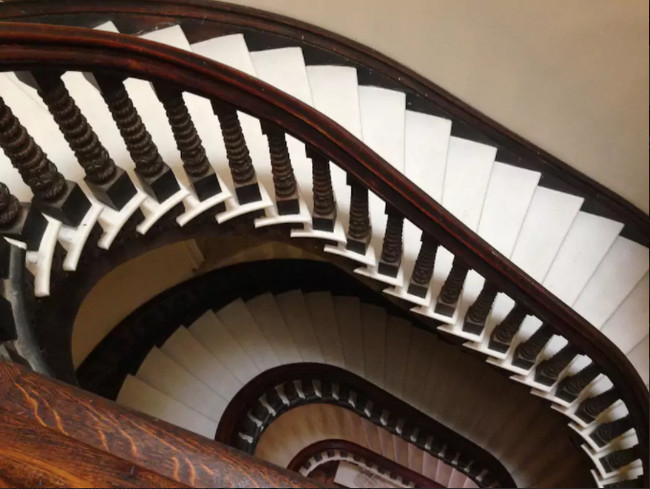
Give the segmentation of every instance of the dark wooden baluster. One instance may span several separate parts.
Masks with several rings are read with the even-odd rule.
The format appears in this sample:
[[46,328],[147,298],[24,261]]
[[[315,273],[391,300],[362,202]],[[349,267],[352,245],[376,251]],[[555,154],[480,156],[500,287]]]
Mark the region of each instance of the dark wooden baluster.
[[556,382],[562,372],[577,355],[578,353],[577,349],[571,345],[568,344],[550,358],[546,359],[539,364],[536,370],[535,377],[535,381],[544,385],[551,386]]
[[378,273],[393,277],[397,276],[401,263],[403,246],[402,237],[404,218],[395,208],[387,204],[386,206],[387,222],[383,243],[381,255],[378,266]]
[[619,395],[613,387],[612,389],[607,390],[596,396],[585,399],[576,410],[576,415],[585,422],[589,423],[595,419],[599,414],[610,406],[619,399]]
[[435,309],[436,313],[452,317],[454,313],[469,269],[460,258],[455,257],[452,266],[451,270],[440,292]]
[[37,89],[39,95],[45,103],[81,166],[85,172],[85,181],[95,197],[104,204],[114,209],[119,210],[136,195],[136,190],[128,174],[115,164],[69,93],[59,73],[43,72],[22,72],[18,74],[21,80]]
[[631,417],[628,413],[628,415],[613,421],[606,423],[600,425],[593,431],[589,435],[600,448],[624,433],[633,428],[633,422]]
[[590,364],[574,375],[565,377],[559,384],[555,396],[567,402],[571,402],[575,400],[583,389],[599,375],[600,371],[596,364],[590,362]]
[[544,324],[525,341],[519,344],[515,350],[512,363],[519,368],[528,369],[534,365],[538,356],[541,351],[551,338],[553,335],[553,331],[548,325]]
[[600,462],[606,472],[613,472],[640,458],[640,448],[638,444],[629,448],[612,452],[605,456],[600,458]]
[[413,270],[408,290],[408,293],[425,299],[428,292],[429,284],[433,274],[435,259],[439,243],[433,238],[423,233],[421,240],[421,245]]
[[74,182],[65,180],[56,167],[46,156],[0,97],[0,145],[13,165],[20,173],[23,180],[31,189],[34,194],[33,203],[37,209],[61,221],[66,225],[77,226],[90,208],[90,202],[78,185]]
[[366,254],[368,243],[370,242],[372,231],[370,220],[368,202],[368,190],[363,184],[352,177],[348,176],[347,182],[351,189],[351,200],[348,232],[346,248],[351,251],[362,254]]
[[119,77],[98,74],[98,75],[85,75],[99,90],[112,115],[135,165],[135,171],[145,192],[159,202],[164,201],[175,193],[179,191],[180,187],[171,169],[163,160],[146,127],[142,121],[124,85],[124,79]]
[[295,177],[284,131],[274,124],[262,120],[261,127],[263,132],[267,137],[269,149],[275,193],[277,210],[280,215],[297,214],[300,212],[296,178]]
[[221,189],[217,176],[208,159],[201,139],[198,134],[195,126],[184,100],[182,91],[162,85],[154,85],[156,93],[164,108],[183,162],[184,169],[199,200],[203,201],[220,193]]
[[485,322],[495,300],[498,292],[497,288],[486,281],[476,300],[468,310],[464,321],[463,330],[480,336],[485,326]]
[[336,202],[331,179],[330,164],[327,158],[317,150],[310,146],[307,146],[306,151],[307,156],[312,160],[313,203],[312,218],[312,225],[313,229],[325,231],[333,231],[335,226],[337,211]]
[[29,204],[25,203],[20,203],[16,197],[10,193],[9,188],[0,181],[0,237],[3,236],[11,238],[24,242],[30,252],[39,248],[42,237],[47,227],[47,222],[42,213]]
[[499,352],[504,353],[509,349],[513,339],[519,330],[527,314],[526,310],[517,303],[500,324],[498,324],[492,332],[489,344],[489,348]]
[[213,111],[218,117],[225,146],[230,169],[238,202],[241,205],[261,200],[261,195],[255,172],[236,109],[229,105],[220,101],[212,100]]

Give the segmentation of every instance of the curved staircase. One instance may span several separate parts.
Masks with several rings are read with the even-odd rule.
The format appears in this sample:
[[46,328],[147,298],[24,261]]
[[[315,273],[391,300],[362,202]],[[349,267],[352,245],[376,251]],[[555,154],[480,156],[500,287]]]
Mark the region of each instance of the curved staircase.
[[[197,222],[221,226],[238,217],[252,216],[255,229],[288,224],[291,239],[321,242],[324,253],[348,259],[357,275],[381,286],[386,294],[486,358],[566,416],[594,467],[593,476],[598,486],[637,482],[644,472],[638,437],[619,389],[594,361],[538,315],[484,276],[451,245],[447,247],[404,217],[409,215],[374,192],[316,147],[284,133],[282,122],[265,116],[258,119],[226,103],[137,78],[115,79],[101,72],[90,75],[74,71],[48,77],[34,70],[0,75],[0,182],[0,214],[7,217],[0,228],[14,245],[25,248],[25,265],[33,276],[33,294],[40,299],[52,294],[51,278],[59,270],[75,272],[89,246],[110,249],[125,228],[144,238],[160,224],[192,227]],[[331,64],[307,65],[300,46],[252,50],[243,34],[223,35],[189,43],[181,26],[173,25],[142,34],[142,38],[197,54],[267,83],[330,118],[377,154],[497,251],[612,341],[628,359],[648,388],[648,241],[623,236],[625,224],[583,209],[590,199],[545,186],[543,173],[497,160],[497,147],[458,136],[452,120],[409,109],[405,92],[358,83],[356,68]],[[387,363],[427,373],[426,386],[460,362],[454,349],[438,343],[433,335],[413,328],[408,344],[406,328],[379,311],[348,298],[292,293],[277,298],[267,295],[245,303],[239,301],[180,330],[159,350],[153,350],[134,378],[127,379],[119,401],[212,438],[221,415],[238,389],[256,375],[277,365],[310,361],[344,367],[425,411],[440,403],[431,414],[494,453],[506,457],[506,441],[475,433],[490,411],[477,420],[467,412],[454,412],[451,396],[437,399],[431,386],[421,390],[417,375],[386,371]],[[552,459],[535,461],[535,470],[522,470],[522,461],[504,462],[521,485],[553,484],[545,469],[552,463],[570,463],[559,450]],[[453,394],[479,406],[490,396],[490,383]],[[31,179],[30,165],[43,166],[37,144],[57,166],[41,179]],[[66,177],[64,205],[52,206],[46,194]],[[442,348],[451,363],[427,363],[427,348]],[[533,424],[538,411],[523,415],[521,427]],[[18,213],[16,200],[35,204]],[[97,176],[116,167],[108,183]],[[110,21],[97,29],[118,32]],[[338,131],[333,123],[320,132]]]

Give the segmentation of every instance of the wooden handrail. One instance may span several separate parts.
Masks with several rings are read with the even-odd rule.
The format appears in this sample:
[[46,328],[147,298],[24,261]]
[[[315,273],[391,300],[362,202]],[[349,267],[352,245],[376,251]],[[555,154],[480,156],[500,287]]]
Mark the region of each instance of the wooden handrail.
[[[83,484],[106,485],[102,481],[117,485],[217,487],[315,487],[313,482],[296,474],[194,434],[162,421],[135,412],[75,387],[52,380],[12,363],[0,361],[0,472],[10,484],[38,485],[39,479],[44,484],[85,486]],[[19,471],[15,464],[26,465]]]
[[[647,246],[650,242],[650,226],[647,214],[611,190],[475,109],[434,83],[394,60],[357,42],[317,26],[263,10],[211,0],[56,0],[6,0],[0,6],[0,20],[46,22],[52,17],[56,23],[80,25],[96,22],[98,14],[122,21],[128,32],[162,23],[198,22],[202,25],[198,32],[203,32],[209,23],[214,23],[213,31],[227,33],[245,31],[247,39],[259,33],[270,34],[282,43],[287,42],[315,50],[317,58],[335,58],[346,64],[352,62],[363,71],[370,84],[405,91],[410,107],[454,120],[452,134],[497,146],[497,161],[533,169],[542,172],[546,186],[558,186],[563,190],[585,198],[584,210],[624,223],[622,235]],[[267,41],[263,37],[261,46]]]
[[263,120],[273,123],[317,150],[400,212],[407,219],[458,257],[492,284],[573,344],[579,351],[589,356],[612,381],[632,415],[640,443],[646,478],[648,473],[648,393],[641,378],[622,352],[606,337],[548,291],[486,243],[395,169],[349,133],[329,119],[306,105],[270,86],[220,64],[186,52],[133,37],[67,27],[13,23],[0,26],[0,70],[52,69],[90,71],[113,71],[132,77],[170,84],[207,98],[222,101]]

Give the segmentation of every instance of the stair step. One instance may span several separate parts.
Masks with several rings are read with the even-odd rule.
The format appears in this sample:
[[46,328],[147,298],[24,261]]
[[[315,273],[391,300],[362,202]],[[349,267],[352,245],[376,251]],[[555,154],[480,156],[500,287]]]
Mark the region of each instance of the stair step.
[[283,318],[275,302],[274,298],[269,292],[258,296],[246,302],[246,306],[250,313],[253,319],[260,328],[268,343],[271,347],[280,363],[285,364],[298,363],[302,361],[302,357],[294,342],[288,327]]
[[328,364],[344,368],[344,356],[335,313],[333,300],[331,294],[324,292],[312,292],[305,295],[305,300],[316,335],[318,339],[324,360]]
[[243,34],[233,34],[214,38],[191,44],[191,50],[195,53],[226,65],[243,72],[250,76],[255,76],[255,70]]
[[364,343],[364,333],[361,318],[361,307],[360,300],[355,297],[335,297],[333,298],[337,322],[341,337],[341,341],[346,369],[358,375],[366,379]]
[[386,341],[386,314],[385,310],[379,307],[367,304],[363,304],[361,308],[361,320],[363,332],[363,353],[365,377],[369,381],[382,389],[385,384],[384,374],[386,350],[387,346]]
[[208,387],[186,370],[180,366],[158,348],[154,347],[149,353],[137,371],[137,377],[149,385],[218,423],[227,405],[226,401],[218,396]]
[[279,295],[275,297],[276,302],[289,329],[295,344],[304,359],[313,359],[314,362],[324,362],[323,354],[309,314],[308,308],[303,295],[301,291],[294,290]]
[[183,327],[179,327],[169,338],[161,348],[162,351],[211,389],[228,403],[235,396],[242,386],[242,384],[219,359],[215,357],[206,349],[204,345],[195,338],[190,331]]
[[290,47],[260,51],[255,51],[250,53],[256,75],[262,80],[296,98],[307,105],[313,105],[310,87],[303,56],[302,49],[298,47]]
[[217,423],[204,416],[172,398],[151,387],[146,383],[129,374],[123,384],[117,399],[118,403],[165,421],[213,440],[217,429]]
[[189,330],[192,335],[216,358],[221,360],[228,368],[243,386],[261,372],[221,320],[211,311],[207,311],[193,323]]

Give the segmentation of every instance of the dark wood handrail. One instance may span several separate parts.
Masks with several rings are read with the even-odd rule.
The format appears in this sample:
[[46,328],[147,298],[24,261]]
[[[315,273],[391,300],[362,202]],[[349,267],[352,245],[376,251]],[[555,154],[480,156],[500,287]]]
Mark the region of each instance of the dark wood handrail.
[[[83,482],[93,483],[112,478],[111,484],[150,486],[154,484],[199,487],[315,487],[313,482],[296,474],[164,422],[133,411],[78,388],[45,377],[12,363],[0,361],[0,471],[11,483],[20,484],[19,475],[25,478],[36,477],[32,471],[43,470],[43,483],[50,477],[61,476],[60,481],[52,480],[54,485],[69,484],[79,486]],[[26,461],[30,459],[22,473],[10,470],[13,461]],[[93,466],[102,470],[91,474],[83,469],[92,470]],[[29,447],[36,448],[30,457],[26,451]],[[39,436],[40,447],[35,447],[37,441],[31,439]],[[66,463],[63,459],[68,450],[69,459]],[[77,471],[70,464],[77,464]]]
[[268,33],[301,46],[308,46],[352,62],[368,70],[372,84],[388,82],[391,86],[414,96],[409,98],[413,105],[454,120],[453,132],[498,147],[497,159],[505,163],[532,168],[543,173],[547,186],[553,181],[561,186],[563,190],[585,197],[584,209],[624,223],[623,235],[647,246],[650,242],[650,222],[647,214],[611,190],[475,109],[434,83],[394,60],[357,42],[314,25],[262,10],[210,0],[58,0],[54,2],[47,0],[6,0],[0,7],[0,20],[67,23],[77,15],[82,25],[86,14],[105,14],[118,19],[123,16],[127,26],[133,18],[147,16],[151,19],[164,19],[175,24],[181,20],[219,23],[227,28],[233,25],[237,32],[243,29]]
[[224,101],[263,120],[271,122],[319,151],[399,211],[426,234],[431,236],[501,291],[508,295],[597,363],[617,388],[633,418],[641,447],[646,479],[648,471],[648,393],[641,378],[622,352],[606,337],[548,291],[486,243],[395,169],[353,136],[328,118],[293,98],[266,84],[220,64],[186,52],[133,37],[76,28],[13,23],[0,25],[0,70],[55,69],[89,71],[115,71],[129,76],[175,85],[182,89],[208,98]]

